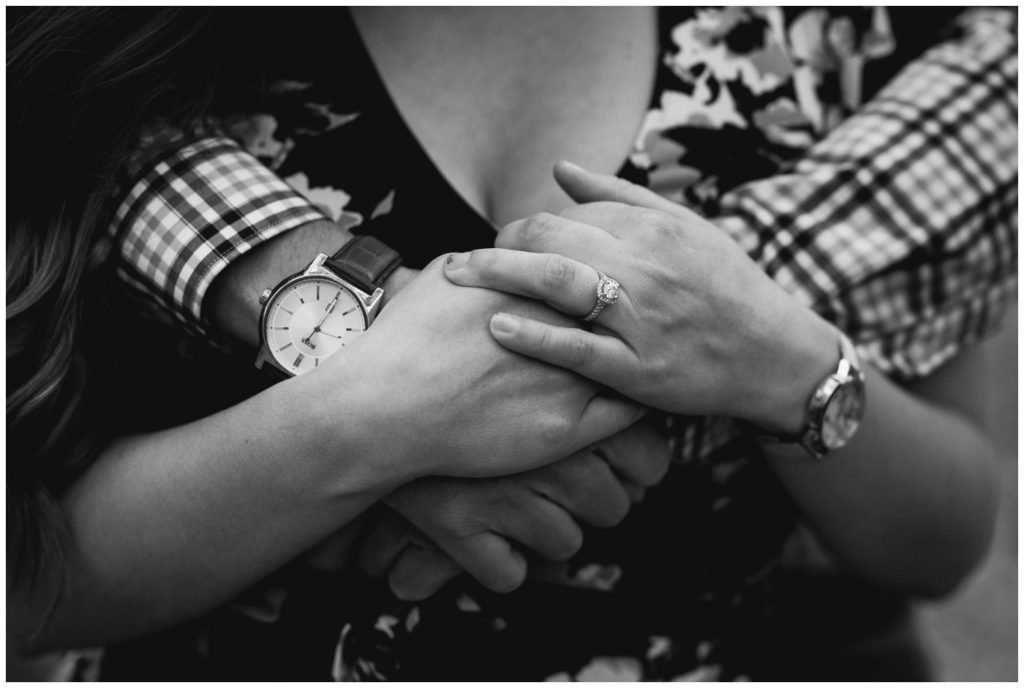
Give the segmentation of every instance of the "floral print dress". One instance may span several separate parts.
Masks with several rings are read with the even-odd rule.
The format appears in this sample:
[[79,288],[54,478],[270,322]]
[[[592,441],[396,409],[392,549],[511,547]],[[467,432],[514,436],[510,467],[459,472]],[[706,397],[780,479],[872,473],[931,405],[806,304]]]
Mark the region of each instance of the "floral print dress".
[[[758,677],[758,644],[773,617],[782,554],[798,523],[793,503],[760,458],[757,445],[726,419],[663,417],[665,441],[673,447],[674,462],[665,480],[616,529],[586,531],[584,548],[567,565],[533,565],[535,573],[520,590],[504,596],[488,592],[463,575],[424,603],[399,602],[382,582],[353,571],[316,572],[295,561],[235,603],[192,625],[113,652],[107,678],[118,678],[118,663],[130,652],[134,663],[165,662],[171,647],[184,677],[344,680],[730,680]],[[651,103],[620,175],[714,217],[722,194],[737,185],[782,171],[878,89],[913,52],[914,40],[897,42],[885,8],[667,8],[659,10],[660,61]],[[420,267],[437,255],[492,245],[494,228],[458,197],[419,146],[389,98],[350,20],[329,29],[335,43],[350,47],[342,80],[318,67],[326,62],[313,47],[285,66],[260,111],[231,120],[226,129],[251,152],[336,221],[358,233],[374,234],[402,253],[407,266]],[[407,229],[422,226],[425,208],[442,221],[420,234]]]

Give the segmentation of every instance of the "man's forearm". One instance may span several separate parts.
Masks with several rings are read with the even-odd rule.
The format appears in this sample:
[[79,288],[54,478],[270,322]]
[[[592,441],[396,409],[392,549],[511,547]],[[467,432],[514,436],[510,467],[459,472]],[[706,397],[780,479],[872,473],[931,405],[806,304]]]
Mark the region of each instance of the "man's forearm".
[[[308,223],[259,245],[230,264],[214,281],[203,304],[204,315],[221,330],[236,340],[255,347],[259,344],[258,324],[261,308],[258,298],[264,289],[274,286],[288,276],[303,269],[319,253],[333,254],[354,236],[351,232],[337,224],[327,220]],[[415,276],[416,271],[400,267],[389,277],[384,286],[386,297],[391,296]]]
[[[824,461],[810,460],[802,448],[765,444],[765,449],[773,468],[806,517],[840,559],[859,574],[899,590],[923,596],[941,596],[950,593],[980,560],[991,539],[995,508],[991,445],[981,427],[963,407],[983,404],[984,357],[977,349],[964,353],[934,376],[942,380],[919,392],[899,387],[873,368],[868,371],[868,406],[862,425],[852,443]],[[961,401],[942,403],[951,396]]]

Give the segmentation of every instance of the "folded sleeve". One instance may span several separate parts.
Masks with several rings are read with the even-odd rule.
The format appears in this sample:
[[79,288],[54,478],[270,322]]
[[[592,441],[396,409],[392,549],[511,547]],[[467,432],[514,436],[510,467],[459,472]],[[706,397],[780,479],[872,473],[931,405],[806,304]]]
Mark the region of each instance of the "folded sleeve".
[[819,143],[788,172],[741,186],[722,198],[722,215],[717,221],[778,283],[850,335],[864,356],[883,371],[901,379],[926,375],[966,346],[994,331],[1015,294],[1017,254],[1017,55],[1016,18],[1012,11],[969,12],[961,21],[959,34],[912,61],[871,101]]
[[325,219],[320,211],[230,138],[215,136],[189,143],[160,158],[132,183],[117,209],[109,231],[118,276],[159,313],[169,313],[194,332],[205,335],[208,331],[202,320],[202,299],[218,274],[241,255],[273,237],[311,221]]

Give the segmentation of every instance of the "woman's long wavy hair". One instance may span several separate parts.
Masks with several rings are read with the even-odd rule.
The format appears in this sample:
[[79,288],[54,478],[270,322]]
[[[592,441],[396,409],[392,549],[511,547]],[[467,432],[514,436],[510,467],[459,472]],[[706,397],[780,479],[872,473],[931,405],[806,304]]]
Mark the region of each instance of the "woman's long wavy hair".
[[210,111],[223,83],[235,88],[231,65],[253,58],[243,53],[240,31],[224,31],[222,15],[208,8],[8,8],[7,53],[7,433],[7,548],[9,585],[36,582],[41,572],[60,581],[66,558],[67,527],[58,503],[60,492],[94,460],[105,442],[102,396],[103,364],[89,352],[100,336],[90,315],[102,304],[94,271],[98,240],[112,217],[118,176],[137,143],[144,124],[156,116],[185,128]]

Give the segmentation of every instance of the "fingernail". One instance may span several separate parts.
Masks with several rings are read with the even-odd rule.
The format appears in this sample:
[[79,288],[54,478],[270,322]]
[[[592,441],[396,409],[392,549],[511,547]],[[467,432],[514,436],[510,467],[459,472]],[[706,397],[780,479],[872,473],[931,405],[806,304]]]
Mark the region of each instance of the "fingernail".
[[467,261],[467,257],[465,253],[453,253],[448,255],[445,264],[446,270],[455,270],[465,265]]
[[519,326],[518,319],[508,314],[503,313],[499,313],[492,316],[490,323],[491,329],[494,334],[509,335],[514,335],[518,330]]
[[560,161],[564,167],[570,169],[571,171],[585,173],[588,171],[576,163],[565,160]]

